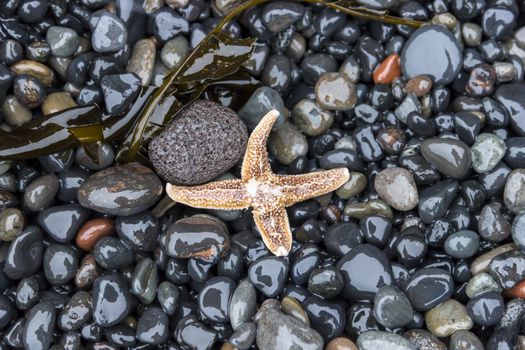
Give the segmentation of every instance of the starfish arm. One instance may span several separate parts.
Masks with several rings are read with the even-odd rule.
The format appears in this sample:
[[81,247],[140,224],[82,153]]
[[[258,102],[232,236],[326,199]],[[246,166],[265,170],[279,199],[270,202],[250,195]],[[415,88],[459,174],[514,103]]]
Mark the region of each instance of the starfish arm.
[[262,175],[271,171],[268,158],[268,153],[266,147],[266,142],[273,125],[279,116],[279,112],[276,110],[271,110],[265,115],[253,131],[249,138],[241,170],[241,176],[243,180],[245,180]]
[[170,198],[175,201],[195,208],[216,209],[226,210],[243,209],[247,208],[250,204],[250,199],[248,194],[245,189],[244,183],[238,179],[231,179],[195,186],[178,186],[167,183],[166,191]]
[[254,220],[261,234],[263,241],[268,249],[276,256],[287,256],[292,246],[292,236],[286,211],[284,207],[272,208],[271,211],[255,210],[253,212]]
[[339,168],[330,170],[298,175],[276,176],[279,188],[280,188],[284,195],[284,205],[289,206],[295,203],[303,201],[310,198],[316,197],[335,190],[349,180],[349,171],[345,168]]

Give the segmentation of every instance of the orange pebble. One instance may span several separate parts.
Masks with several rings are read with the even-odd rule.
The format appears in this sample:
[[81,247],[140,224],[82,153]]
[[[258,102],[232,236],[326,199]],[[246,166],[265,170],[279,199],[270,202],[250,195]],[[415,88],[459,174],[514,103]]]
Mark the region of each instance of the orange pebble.
[[115,226],[113,220],[104,218],[98,218],[87,221],[80,229],[77,234],[76,238],[76,242],[77,246],[83,250],[87,251],[91,251],[94,247],[98,240],[106,236],[112,235],[115,231]]
[[400,63],[400,56],[396,54],[391,54],[384,60],[379,65],[376,69],[373,74],[373,79],[375,84],[391,84],[395,78],[401,76]]
[[329,342],[325,348],[325,350],[358,350],[358,348],[356,344],[349,339],[344,337],[338,337]]
[[525,280],[522,280],[512,287],[504,292],[504,295],[509,298],[518,298],[525,299]]

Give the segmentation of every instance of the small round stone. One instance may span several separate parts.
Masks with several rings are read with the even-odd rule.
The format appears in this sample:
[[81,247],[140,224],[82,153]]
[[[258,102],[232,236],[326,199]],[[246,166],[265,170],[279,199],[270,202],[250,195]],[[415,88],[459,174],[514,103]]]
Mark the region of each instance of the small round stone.
[[206,281],[199,293],[198,298],[199,311],[210,321],[223,323],[229,321],[228,314],[232,295],[235,289],[235,282],[227,277],[219,276],[221,277],[214,277]]
[[170,69],[174,70],[181,64],[188,54],[190,49],[188,41],[184,36],[179,35],[165,43],[161,51],[161,59],[163,64]]
[[335,338],[329,342],[326,346],[324,350],[358,350],[357,346],[354,342],[347,338],[343,337],[337,337],[339,338]]
[[47,66],[39,62],[30,60],[21,60],[14,64],[10,67],[17,75],[24,74],[30,75],[36,78],[45,86],[50,86],[54,79],[54,74],[52,70]]
[[73,279],[77,270],[78,260],[75,252],[72,247],[60,244],[52,244],[46,249],[43,260],[43,268],[46,279],[51,285],[63,285]]
[[305,136],[299,131],[295,125],[289,122],[286,122],[278,128],[276,131],[270,134],[268,142],[268,150],[282,165],[289,165],[296,159],[307,154],[309,146]]
[[[421,152],[424,158],[438,169],[442,173],[453,178],[461,178],[467,175],[471,164],[471,153],[469,147],[463,142],[458,140],[452,139],[431,138],[425,140],[421,145]],[[449,156],[452,154],[456,155],[453,157]]]
[[367,183],[367,179],[362,173],[356,172],[351,171],[349,180],[344,184],[336,190],[336,194],[343,199],[347,199],[357,195],[366,189]]
[[391,84],[397,77],[401,76],[400,63],[400,59],[399,55],[395,54],[391,54],[381,62],[375,70],[373,74],[373,79],[375,84]]
[[152,78],[156,55],[156,48],[154,40],[150,39],[142,39],[137,41],[133,47],[130,59],[129,59],[126,67],[126,71],[135,74],[140,80],[142,86],[148,86]]
[[355,85],[345,74],[335,73],[325,73],[320,77],[315,86],[315,93],[317,102],[321,108],[329,110],[341,110],[343,111],[352,109],[355,105],[357,101],[357,97]]
[[298,102],[294,107],[292,111],[292,119],[302,132],[309,136],[317,136],[326,132],[332,124],[334,119],[333,114],[320,108],[314,100],[305,99]]
[[274,297],[280,294],[282,291],[288,275],[288,263],[282,259],[274,256],[267,256],[259,259],[249,267],[248,276],[251,283],[268,298]]
[[246,147],[248,136],[246,126],[232,110],[212,101],[198,100],[183,111],[166,127],[162,133],[151,141],[149,145],[149,156],[157,173],[170,183],[186,185],[202,184],[224,173],[241,159]]
[[463,330],[456,330],[450,338],[450,342],[449,346],[450,350],[468,350],[472,349],[473,350],[484,349],[484,346],[480,339],[473,333],[469,331]]
[[40,106],[43,102],[46,96],[44,87],[43,86],[38,79],[30,75],[19,75],[14,79],[13,86],[13,91],[14,95],[19,102],[26,107],[32,109]]
[[76,107],[77,103],[73,99],[69,93],[65,92],[55,92],[47,95],[42,104],[41,108],[44,115],[49,115],[58,112],[62,111],[69,108]]
[[444,249],[447,254],[453,257],[460,259],[465,259],[471,257],[475,255],[479,249],[480,240],[479,236],[476,232],[469,230],[461,230],[450,235],[446,240],[444,245]]
[[308,290],[314,294],[322,297],[326,299],[330,299],[335,297],[339,295],[342,290],[344,286],[344,281],[342,276],[340,272],[334,267],[328,267],[324,268],[318,269],[312,271],[309,277],[308,282]]
[[58,26],[51,26],[47,31],[46,36],[46,40],[50,47],[51,51],[54,56],[63,57],[68,57],[72,55],[77,49],[79,45],[80,40],[78,34],[72,29],[66,27]]
[[494,169],[499,162],[504,157],[506,150],[506,143],[498,136],[491,133],[482,133],[477,137],[475,143],[471,146],[472,160],[472,166],[475,171],[479,173],[485,173]]
[[418,270],[413,274],[409,278],[404,286],[404,290],[412,305],[416,311],[425,311],[437,305],[451,297],[454,291],[454,285],[452,277],[446,270],[438,268],[423,268]]
[[419,200],[417,187],[411,172],[403,168],[397,167],[383,169],[375,178],[374,187],[378,194],[384,201],[395,209],[402,211],[408,211],[416,207]]
[[486,292],[501,292],[502,290],[501,286],[494,280],[490,274],[482,272],[473,276],[468,282],[465,291],[467,296],[471,299]]
[[507,178],[506,184],[505,185],[503,197],[505,205],[511,212],[517,214],[525,208],[525,169],[514,169]]
[[79,230],[76,236],[76,245],[83,250],[87,251],[91,251],[94,247],[98,240],[99,240],[103,237],[108,236],[115,233],[115,226],[113,220],[105,218],[95,218],[97,219],[92,219],[84,223],[84,224]]
[[4,100],[1,107],[1,111],[3,116],[3,120],[8,124],[12,126],[20,126],[25,124],[31,121],[33,116],[31,111],[26,107],[19,102],[16,97],[12,95],[7,95]]
[[473,320],[468,316],[466,308],[463,304],[453,299],[449,299],[438,306],[430,310],[425,313],[425,321],[428,328],[432,333],[439,337],[447,337],[459,330],[470,330],[473,326]]
[[505,304],[502,295],[498,292],[486,292],[470,300],[467,304],[467,313],[475,323],[484,326],[491,326],[496,324],[500,321],[504,314]]
[[13,240],[23,229],[25,224],[25,218],[23,214],[19,209],[15,208],[6,208],[0,212],[0,240],[8,242]]
[[421,97],[427,94],[431,91],[432,87],[432,80],[428,77],[424,75],[420,75],[410,79],[406,82],[405,89],[406,93],[413,93],[416,97]]
[[57,176],[53,174],[48,174],[37,178],[28,185],[24,192],[24,202],[27,208],[34,212],[40,211],[46,208],[52,204],[57,193],[59,188],[59,180]]
[[125,25],[120,18],[108,12],[104,12],[99,18],[93,31],[91,39],[92,48],[97,52],[104,53],[115,52],[123,48],[127,41],[127,30]]
[[378,291],[374,299],[374,316],[379,323],[385,327],[390,328],[397,328],[402,327],[410,323],[413,318],[413,310],[409,300],[403,292],[394,286],[385,286]]
[[358,336],[357,340],[357,344],[360,350],[375,350],[379,349],[404,350],[416,350],[416,348],[410,341],[399,335],[385,331],[371,330],[363,333]]

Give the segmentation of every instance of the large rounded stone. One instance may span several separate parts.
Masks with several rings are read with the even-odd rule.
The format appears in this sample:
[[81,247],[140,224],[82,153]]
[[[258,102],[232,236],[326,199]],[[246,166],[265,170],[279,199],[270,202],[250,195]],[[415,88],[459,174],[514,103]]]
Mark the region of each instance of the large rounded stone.
[[193,185],[205,183],[224,173],[241,159],[246,147],[248,136],[246,127],[240,118],[232,110],[212,101],[198,100],[193,103],[171,122],[160,135],[153,139],[149,145],[149,156],[157,173],[168,182],[181,185]]
[[162,183],[152,170],[142,165],[135,163],[117,165],[100,171],[90,176],[80,187],[78,191],[78,202],[83,206],[106,214],[124,216],[132,215],[140,212],[148,208],[156,202],[161,196],[163,189]]

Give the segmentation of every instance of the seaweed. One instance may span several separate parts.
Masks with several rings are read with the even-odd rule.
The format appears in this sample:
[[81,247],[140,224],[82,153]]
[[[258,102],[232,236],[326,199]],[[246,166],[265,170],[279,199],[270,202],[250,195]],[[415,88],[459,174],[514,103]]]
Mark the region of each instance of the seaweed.
[[[174,117],[190,103],[201,96],[237,108],[259,84],[257,80],[241,70],[242,64],[251,58],[256,39],[252,38],[238,39],[230,38],[223,28],[234,18],[247,9],[268,2],[272,0],[249,0],[242,3],[227,14],[220,21],[203,39],[178,68],[167,75],[160,87],[144,87],[138,98],[124,114],[112,116],[102,113],[97,106],[76,107],[36,119],[25,125],[15,128],[10,132],[0,130],[0,159],[26,159],[54,153],[83,144],[88,155],[97,161],[98,147],[101,141],[119,141],[120,146],[117,155],[117,160],[121,162],[141,161],[147,163],[147,145]],[[416,28],[426,23],[418,21],[390,16],[387,11],[378,11],[355,5],[352,0],[294,0],[310,3],[319,3],[352,16],[367,20],[373,20],[398,25],[405,25]]]

